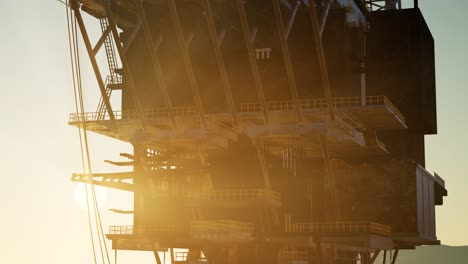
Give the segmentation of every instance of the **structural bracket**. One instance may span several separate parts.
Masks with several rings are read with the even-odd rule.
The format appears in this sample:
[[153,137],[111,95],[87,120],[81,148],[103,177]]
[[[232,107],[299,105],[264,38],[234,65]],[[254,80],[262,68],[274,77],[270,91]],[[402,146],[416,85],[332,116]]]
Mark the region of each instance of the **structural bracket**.
[[311,22],[313,30],[314,37],[320,68],[321,73],[321,77],[323,84],[324,94],[328,104],[329,113],[329,117],[330,121],[334,121],[335,117],[334,111],[331,98],[331,89],[326,62],[320,31],[318,19],[315,5],[315,1],[311,1],[309,5],[309,10]]
[[235,106],[235,103],[233,98],[231,85],[229,81],[224,59],[220,47],[221,41],[225,35],[225,31],[222,31],[220,35],[218,36],[212,12],[210,5],[209,0],[204,0],[205,16],[207,21],[209,32],[215,55],[221,79],[222,82],[227,103],[233,119],[234,126],[237,126],[238,122],[237,110]]
[[249,57],[251,68],[253,75],[258,99],[262,108],[265,123],[269,123],[268,112],[264,91],[260,73],[256,57],[256,54],[253,45],[253,41],[255,34],[256,36],[257,29],[254,29],[254,35],[250,32],[250,28],[245,8],[243,0],[236,0],[237,5],[243,33]]
[[193,70],[193,66],[187,49],[187,43],[184,37],[182,26],[177,10],[176,4],[174,0],[168,0],[169,7],[172,21],[174,25],[176,35],[179,48],[181,52],[184,63],[185,68],[190,85],[194,98],[195,104],[199,113],[201,121],[202,127],[206,129],[206,122],[204,113],[204,109],[200,94],[199,87]]
[[155,45],[159,46],[162,40],[162,35],[156,43],[153,41],[151,32],[149,24],[147,18],[146,14],[142,6],[142,3],[138,4],[137,2],[136,6],[137,12],[141,19],[141,23],[143,27],[143,31],[146,44],[151,57],[152,64],[155,75],[162,93],[164,102],[169,114],[169,115],[173,128],[177,127],[176,121],[174,115],[174,113],[167,86],[159,59],[157,55],[157,48]]
[[93,52],[95,56],[97,55],[100,49],[104,43],[106,39],[107,39],[111,31],[111,28],[109,27],[105,30],[100,38],[93,49]]
[[285,65],[288,79],[290,92],[292,100],[294,101],[296,113],[300,123],[303,119],[299,103],[299,99],[295,77],[290,55],[289,46],[287,40],[287,33],[284,26],[283,19],[281,12],[281,9],[279,0],[272,0],[274,9],[276,23],[279,36]]

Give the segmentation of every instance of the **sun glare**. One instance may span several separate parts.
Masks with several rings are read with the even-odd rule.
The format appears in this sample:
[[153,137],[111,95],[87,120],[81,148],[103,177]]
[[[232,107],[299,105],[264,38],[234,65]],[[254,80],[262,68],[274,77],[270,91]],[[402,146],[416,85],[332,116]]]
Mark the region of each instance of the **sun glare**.
[[[83,184],[79,184],[81,185],[76,186],[74,194],[75,201],[78,206],[83,210],[87,208],[86,190],[86,186]],[[107,200],[107,190],[104,188],[97,186],[95,186],[95,191],[97,203],[100,208],[104,206]],[[92,206],[92,195],[91,188],[92,187],[88,186],[88,197],[90,206]]]

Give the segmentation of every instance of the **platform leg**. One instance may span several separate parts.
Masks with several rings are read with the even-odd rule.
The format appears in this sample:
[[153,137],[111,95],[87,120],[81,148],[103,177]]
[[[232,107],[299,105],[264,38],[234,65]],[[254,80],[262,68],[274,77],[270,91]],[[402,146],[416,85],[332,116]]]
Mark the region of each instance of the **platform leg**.
[[162,264],[161,260],[159,256],[158,251],[153,251],[156,261],[157,264]]

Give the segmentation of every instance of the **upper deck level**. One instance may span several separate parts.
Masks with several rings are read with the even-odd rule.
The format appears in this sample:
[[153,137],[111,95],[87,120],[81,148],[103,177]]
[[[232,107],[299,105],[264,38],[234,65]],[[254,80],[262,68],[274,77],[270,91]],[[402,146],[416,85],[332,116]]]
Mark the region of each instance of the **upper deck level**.
[[[164,108],[146,110],[141,117],[135,110],[129,111],[119,111],[114,113],[116,119],[113,123],[107,114],[103,115],[95,112],[82,114],[76,113],[70,115],[69,124],[78,127],[127,142],[157,142],[159,147],[163,146],[168,147],[172,146],[189,148],[202,146],[206,148],[216,148],[226,145],[229,140],[235,140],[238,134],[246,134],[256,139],[260,139],[264,141],[275,141],[287,138],[305,138],[327,134],[339,141],[347,140],[352,145],[357,145],[361,142],[348,135],[366,130],[374,131],[383,130],[397,130],[406,129],[405,119],[395,106],[385,96],[368,96],[365,101],[358,97],[338,98],[333,98],[332,103],[337,115],[337,120],[334,125],[327,122],[328,105],[326,99],[315,99],[303,100],[296,102],[292,101],[270,102],[266,104],[269,122],[265,122],[262,105],[258,103],[248,103],[240,105],[239,120],[238,124],[234,124],[230,113],[205,114],[204,118],[207,120],[207,126],[203,127],[200,114],[195,107],[174,108],[175,118],[177,127],[173,128],[168,110]],[[143,132],[138,129],[143,120],[149,127]],[[298,120],[296,108],[299,107],[303,120]]]

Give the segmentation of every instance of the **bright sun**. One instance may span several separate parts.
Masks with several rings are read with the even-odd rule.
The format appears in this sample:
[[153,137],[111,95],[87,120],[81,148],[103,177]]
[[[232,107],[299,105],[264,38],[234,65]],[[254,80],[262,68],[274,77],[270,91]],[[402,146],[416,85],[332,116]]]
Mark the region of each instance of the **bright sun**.
[[[88,188],[88,195],[89,203],[91,207],[89,208],[92,208],[92,203],[91,188],[90,186],[86,187],[84,184],[80,184],[75,187],[75,189],[74,196],[76,204],[83,210],[87,208],[86,189],[84,188]],[[100,208],[104,206],[106,201],[107,201],[107,192],[105,188],[97,186],[95,186],[95,190],[97,203]]]

